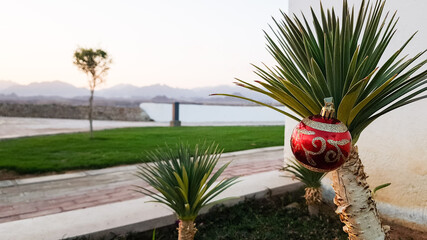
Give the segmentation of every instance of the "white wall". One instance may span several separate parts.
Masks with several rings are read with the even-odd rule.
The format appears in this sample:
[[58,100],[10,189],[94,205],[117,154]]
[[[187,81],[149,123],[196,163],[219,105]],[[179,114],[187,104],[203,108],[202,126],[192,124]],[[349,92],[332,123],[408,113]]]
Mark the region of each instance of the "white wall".
[[[365,170],[369,176],[368,181],[372,188],[384,183],[391,182],[391,186],[377,192],[375,197],[379,210],[383,216],[411,227],[427,229],[427,128],[426,124],[427,114],[427,100],[423,100],[385,115],[371,124],[362,134],[358,142],[360,156],[365,166]],[[384,56],[388,56],[399,48],[409,37],[413,32],[420,30],[405,51],[412,56],[426,48],[427,30],[427,1],[419,0],[387,0],[386,9],[398,10],[399,21],[397,25],[397,32]],[[309,11],[311,4],[315,12],[319,12],[319,0],[289,0],[289,13],[295,13],[299,16],[301,11],[305,13],[306,17],[311,16]],[[291,156],[289,142],[290,134],[296,124],[292,119],[286,118],[285,145],[285,155]],[[342,0],[324,0],[323,5],[325,9],[334,6],[337,12],[341,12]],[[349,6],[355,5],[356,10],[359,6],[361,1],[349,0]]]

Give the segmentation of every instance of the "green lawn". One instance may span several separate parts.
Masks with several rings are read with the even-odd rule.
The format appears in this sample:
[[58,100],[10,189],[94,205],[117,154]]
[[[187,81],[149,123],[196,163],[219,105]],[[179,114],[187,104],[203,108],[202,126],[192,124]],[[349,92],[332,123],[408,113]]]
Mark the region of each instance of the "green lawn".
[[169,146],[174,146],[176,142],[181,141],[191,144],[200,143],[204,141],[216,141],[226,152],[265,147],[283,145],[284,126],[234,126],[232,127],[178,127],[174,128],[162,127],[127,128],[98,131],[94,134],[95,138],[91,140],[88,133],[64,134],[13,139],[0,141],[0,169],[12,170],[22,174],[30,173],[58,172],[76,169],[94,169],[125,164],[138,163],[143,161],[145,153],[158,147],[164,147],[166,142]]

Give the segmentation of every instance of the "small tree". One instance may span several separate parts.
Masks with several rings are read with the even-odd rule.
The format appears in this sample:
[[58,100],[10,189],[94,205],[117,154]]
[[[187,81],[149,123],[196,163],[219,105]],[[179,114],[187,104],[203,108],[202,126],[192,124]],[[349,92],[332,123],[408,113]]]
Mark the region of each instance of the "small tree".
[[214,201],[215,197],[237,182],[237,177],[233,177],[216,182],[220,176],[230,163],[230,161],[214,171],[222,152],[215,143],[210,144],[205,144],[200,147],[197,144],[194,148],[186,144],[177,144],[177,151],[169,148],[152,152],[148,154],[148,160],[153,163],[138,167],[137,175],[160,193],[156,193],[146,187],[136,186],[139,188],[138,192],[151,197],[157,202],[168,206],[175,212],[179,219],[179,240],[192,240],[197,230],[194,222],[200,210],[207,205],[212,205],[224,201],[225,199]]
[[299,163],[295,160],[291,160],[289,165],[288,163],[284,170],[292,174],[292,177],[302,182],[305,186],[305,197],[308,209],[310,216],[318,216],[319,212],[319,206],[322,202],[321,179],[327,174],[322,172],[314,172],[306,168]]
[[87,74],[89,78],[88,80],[90,91],[89,106],[89,110],[88,114],[90,125],[90,137],[93,138],[93,103],[94,93],[96,86],[104,82],[105,80],[104,78],[110,68],[109,66],[112,61],[104,50],[100,49],[95,50],[91,48],[87,49],[83,48],[80,48],[75,51],[74,56],[74,64],[82,71]]

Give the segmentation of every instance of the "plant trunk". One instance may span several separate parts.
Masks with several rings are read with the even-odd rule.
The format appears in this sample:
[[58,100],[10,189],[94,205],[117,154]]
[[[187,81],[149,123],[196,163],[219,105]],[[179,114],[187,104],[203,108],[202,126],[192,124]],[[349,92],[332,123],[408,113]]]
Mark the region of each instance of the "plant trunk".
[[93,138],[93,122],[92,124],[93,120],[93,102],[94,94],[94,90],[91,90],[90,92],[91,94],[89,100],[89,110],[88,115],[90,126],[90,138]]
[[349,240],[383,240],[387,238],[385,229],[382,227],[380,218],[376,206],[375,202],[372,197],[368,184],[366,180],[367,177],[364,171],[364,168],[358,154],[358,150],[357,146],[353,146],[349,158],[342,167],[341,167],[332,173],[333,183],[332,185],[336,194],[334,201],[337,206],[336,213],[340,215],[340,220],[346,225],[342,228],[349,236]]
[[312,216],[318,216],[319,214],[319,205],[321,204],[322,200],[322,194],[320,186],[319,188],[308,187],[306,188],[305,189],[305,197],[308,208],[309,215]]
[[178,240],[193,240],[195,235],[197,231],[194,221],[188,220],[180,220],[179,224],[178,233]]

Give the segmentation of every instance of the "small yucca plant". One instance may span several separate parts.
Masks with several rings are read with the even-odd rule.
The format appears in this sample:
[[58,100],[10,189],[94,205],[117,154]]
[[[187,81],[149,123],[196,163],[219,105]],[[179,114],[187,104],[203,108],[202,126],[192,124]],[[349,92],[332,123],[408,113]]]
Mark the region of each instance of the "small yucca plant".
[[305,197],[308,208],[309,214],[312,216],[318,216],[319,210],[319,206],[322,202],[321,179],[327,174],[322,172],[315,172],[308,169],[303,166],[294,160],[290,160],[290,163],[283,169],[292,174],[294,178],[302,182],[305,186]]
[[146,182],[160,193],[157,193],[145,187],[138,186],[138,192],[151,197],[155,199],[155,201],[166,205],[174,211],[179,219],[179,240],[193,239],[197,230],[194,221],[201,209],[207,205],[212,205],[225,200],[223,199],[211,202],[215,197],[229,187],[236,183],[237,177],[232,177],[215,183],[223,172],[231,162],[226,163],[222,166],[214,173],[214,169],[217,164],[223,150],[218,147],[215,143],[192,147],[187,144],[179,143],[174,150],[168,147],[165,149],[158,149],[152,152],[148,153],[147,158],[153,164],[147,164],[139,166],[137,176]]

